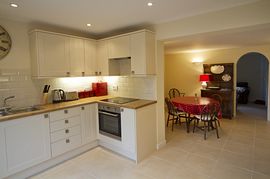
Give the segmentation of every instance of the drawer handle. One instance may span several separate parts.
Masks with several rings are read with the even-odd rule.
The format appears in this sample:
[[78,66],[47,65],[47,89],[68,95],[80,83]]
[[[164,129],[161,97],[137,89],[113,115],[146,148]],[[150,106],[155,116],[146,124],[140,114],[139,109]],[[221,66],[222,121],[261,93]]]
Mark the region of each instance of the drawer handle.
[[132,74],[135,74],[135,71],[131,71]]
[[68,124],[70,122],[67,120],[65,120],[65,124]]
[[66,75],[69,76],[70,74],[70,72],[66,72]]
[[95,72],[95,75],[98,75],[98,72]]
[[66,129],[65,132],[67,135],[69,133],[69,129]]
[[101,73],[103,72],[99,72],[99,75],[103,74]]
[[44,114],[44,118],[48,118],[50,116],[48,114]]
[[82,72],[82,76],[85,76],[85,72]]
[[70,143],[70,140],[68,139],[66,139],[66,143]]
[[67,114],[68,114],[68,110],[64,110],[64,113]]
[[85,109],[83,105],[81,108],[81,110],[84,110]]

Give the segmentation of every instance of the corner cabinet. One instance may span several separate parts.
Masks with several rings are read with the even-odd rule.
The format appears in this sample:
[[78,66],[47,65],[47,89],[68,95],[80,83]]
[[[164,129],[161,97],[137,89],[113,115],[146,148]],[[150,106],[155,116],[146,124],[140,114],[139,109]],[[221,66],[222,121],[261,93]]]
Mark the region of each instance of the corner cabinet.
[[49,123],[49,114],[42,114],[29,117],[20,118],[16,120],[8,121],[0,123],[0,178],[18,172],[47,160],[51,158],[50,146]]
[[79,76],[92,75],[94,70],[92,69],[97,67],[95,65],[93,62],[95,60],[96,42],[95,40],[81,38],[79,37],[56,33],[37,30],[33,30],[35,31],[30,32],[30,48],[32,71],[32,76],[37,78],[50,77],[60,77]]
[[97,42],[97,66],[95,74],[98,75],[106,76],[109,75],[109,69],[108,52],[108,44],[107,40],[101,40]]

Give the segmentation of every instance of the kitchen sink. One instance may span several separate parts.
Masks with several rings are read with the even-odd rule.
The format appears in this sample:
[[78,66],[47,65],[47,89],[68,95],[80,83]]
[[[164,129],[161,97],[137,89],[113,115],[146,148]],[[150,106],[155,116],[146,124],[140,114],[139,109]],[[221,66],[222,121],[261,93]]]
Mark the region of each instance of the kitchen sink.
[[4,111],[0,111],[0,116],[5,116],[15,114],[26,112],[28,112],[40,110],[41,109],[35,106],[30,106],[28,107],[12,108],[10,110]]

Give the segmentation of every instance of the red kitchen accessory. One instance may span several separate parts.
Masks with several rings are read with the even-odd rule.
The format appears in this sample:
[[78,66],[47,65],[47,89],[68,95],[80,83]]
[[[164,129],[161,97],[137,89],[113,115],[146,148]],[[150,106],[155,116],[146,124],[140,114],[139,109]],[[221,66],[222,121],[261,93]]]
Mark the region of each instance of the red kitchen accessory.
[[106,95],[108,94],[107,89],[107,82],[100,82],[96,83],[92,83],[92,91],[94,92],[94,96],[101,96]]

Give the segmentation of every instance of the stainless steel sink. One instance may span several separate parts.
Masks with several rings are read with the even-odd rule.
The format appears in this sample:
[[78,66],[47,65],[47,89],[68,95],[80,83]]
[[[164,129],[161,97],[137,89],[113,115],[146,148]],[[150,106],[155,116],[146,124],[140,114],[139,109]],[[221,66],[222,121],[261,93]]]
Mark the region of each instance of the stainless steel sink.
[[12,109],[8,111],[9,113],[14,114],[25,112],[28,112],[40,110],[41,109],[35,106],[31,106],[29,107],[15,108]]
[[26,112],[28,112],[40,110],[40,108],[35,106],[29,106],[29,107],[13,108],[12,108],[9,110],[3,110],[1,111],[0,109],[0,116],[5,116],[15,114]]

